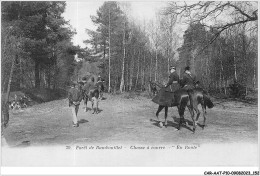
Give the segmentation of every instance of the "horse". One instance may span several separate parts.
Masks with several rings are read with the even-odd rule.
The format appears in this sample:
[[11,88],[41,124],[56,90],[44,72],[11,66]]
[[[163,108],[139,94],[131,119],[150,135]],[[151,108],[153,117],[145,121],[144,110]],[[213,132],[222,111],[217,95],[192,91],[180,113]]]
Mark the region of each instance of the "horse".
[[98,87],[99,86],[94,85],[94,86],[90,84],[86,83],[88,84],[84,85],[82,89],[83,99],[85,106],[86,107],[85,112],[87,112],[87,102],[90,101],[91,101],[92,105],[93,115],[94,113],[98,114],[98,101],[100,94]]
[[[170,91],[168,96],[173,96],[171,97],[172,103],[170,107],[178,106],[177,107],[180,118],[180,120],[177,129],[180,130],[181,128],[182,123],[186,123],[185,122],[184,116],[185,108],[188,107],[193,123],[193,133],[195,133],[196,126],[195,123],[193,107],[190,100],[190,97],[187,91],[183,89],[179,89],[172,93],[170,93]],[[156,113],[156,116],[159,122],[159,114],[162,110],[164,107],[165,111],[165,119],[164,126],[167,127],[168,108],[170,106],[167,106],[159,105],[158,109]],[[165,91],[165,88],[161,88],[160,91]],[[162,122],[160,122],[160,127],[162,126]],[[186,124],[187,126],[187,123]]]
[[[206,91],[200,87],[199,86],[200,82],[198,81],[197,80],[194,84],[194,88],[193,86],[192,88],[187,90],[188,93],[190,98],[193,109],[196,113],[197,117],[196,115],[195,125],[197,126],[199,117],[200,116],[200,112],[198,108],[199,103],[200,104],[202,108],[203,120],[202,129],[204,129],[206,121],[206,115],[205,117],[206,111],[207,106],[209,109],[214,107],[214,105],[208,96]],[[180,80],[180,83],[181,87],[185,89],[185,84],[184,86],[182,80]]]
[[195,88],[188,91],[193,108],[197,115],[196,117],[195,124],[197,127],[199,116],[200,116],[200,112],[198,108],[199,103],[200,104],[202,108],[203,121],[202,128],[203,129],[204,129],[206,121],[206,115],[205,117],[206,111],[206,107],[210,108],[209,109],[214,107],[214,105],[210,99],[207,94],[202,88],[196,87]]
[[99,92],[99,98],[101,101],[103,97],[104,87],[104,83],[103,85],[104,81],[98,81],[96,84],[97,87]]
[[[99,91],[96,87],[95,89],[90,89],[89,94],[89,100],[90,100],[92,104],[92,108],[93,112],[92,114],[96,113],[97,115],[98,113],[98,103],[99,95]],[[87,107],[87,104],[86,105]]]
[[[181,126],[181,124],[186,122],[185,121],[184,116],[185,108],[188,107],[189,111],[190,112],[193,124],[193,128],[192,130],[195,134],[195,130],[198,123],[198,119],[200,115],[200,112],[197,105],[201,104],[203,113],[204,120],[203,122],[202,129],[204,129],[206,120],[205,113],[206,107],[211,108],[214,106],[212,102],[209,98],[206,93],[203,89],[197,86],[193,89],[189,90],[182,88],[174,92],[173,94],[171,107],[177,106],[178,111],[180,118],[179,124],[177,129],[180,130]],[[159,105],[158,109],[156,113],[156,116],[159,122],[159,114],[162,109],[165,108],[165,121],[164,126],[167,127],[168,106],[165,106]],[[197,114],[196,119],[194,117],[195,115],[194,110]],[[166,91],[162,87],[160,91]],[[171,92],[170,94],[169,92],[168,96],[172,96]],[[160,122],[160,126],[162,126],[162,122]]]

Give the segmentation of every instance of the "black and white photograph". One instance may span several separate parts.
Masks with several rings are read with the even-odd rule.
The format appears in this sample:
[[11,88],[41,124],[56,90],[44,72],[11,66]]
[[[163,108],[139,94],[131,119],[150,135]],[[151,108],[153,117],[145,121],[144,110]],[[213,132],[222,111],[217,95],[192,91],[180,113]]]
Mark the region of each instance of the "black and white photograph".
[[[176,175],[185,174],[210,175],[259,175],[258,96],[258,1],[109,1],[80,0],[76,1],[1,1],[1,162],[2,174],[19,174],[23,172],[9,168],[21,167],[67,167],[60,172],[65,174],[67,168],[83,167],[83,173],[108,174],[108,171],[96,167],[125,167],[129,171],[120,174],[137,174],[131,167],[141,167],[152,168],[146,173],[159,175],[168,174]],[[36,174],[47,174],[47,169]],[[120,173],[117,170],[111,173]]]

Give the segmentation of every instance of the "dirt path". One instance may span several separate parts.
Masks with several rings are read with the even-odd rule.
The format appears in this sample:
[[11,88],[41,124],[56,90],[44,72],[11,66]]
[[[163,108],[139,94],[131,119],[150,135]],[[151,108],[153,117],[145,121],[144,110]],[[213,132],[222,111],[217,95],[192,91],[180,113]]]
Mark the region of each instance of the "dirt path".
[[[84,113],[81,104],[78,116],[81,122],[78,128],[72,128],[71,113],[66,100],[59,100],[34,106],[26,109],[22,112],[12,112],[9,125],[4,134],[7,142],[11,146],[23,146],[30,145],[34,146],[53,145],[81,144],[88,143],[119,143],[128,144],[132,143],[149,144],[154,144],[163,143],[167,144],[204,143],[225,143],[244,142],[257,143],[257,134],[258,126],[257,106],[248,106],[242,103],[226,102],[209,110],[207,114],[207,127],[203,130],[199,127],[194,135],[188,128],[183,128],[179,131],[176,130],[178,118],[177,108],[169,108],[168,128],[158,128],[155,115],[158,106],[145,97],[139,97],[132,99],[127,99],[120,95],[113,96],[109,95],[104,95],[107,99],[100,102],[101,113],[97,114],[93,114],[89,111]],[[188,111],[185,111],[185,118],[191,121]],[[162,111],[160,115],[160,120],[164,120],[164,114]],[[203,121],[201,117],[199,121]]]

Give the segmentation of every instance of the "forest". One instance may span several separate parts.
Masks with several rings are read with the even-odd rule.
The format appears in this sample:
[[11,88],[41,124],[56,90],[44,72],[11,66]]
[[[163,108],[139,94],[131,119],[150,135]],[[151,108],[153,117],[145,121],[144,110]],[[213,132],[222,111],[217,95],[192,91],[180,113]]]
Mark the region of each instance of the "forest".
[[[1,74],[2,93],[7,99],[11,91],[19,91],[42,92],[47,90],[53,92],[64,92],[71,82],[79,80],[78,73],[86,63],[97,65],[98,69],[92,69],[93,74],[100,75],[105,81],[106,91],[110,93],[134,91],[150,91],[149,81],[156,82],[163,84],[167,83],[170,65],[176,66],[178,74],[182,77],[185,66],[190,66],[192,70],[197,76],[203,88],[213,94],[222,94],[228,96],[232,93],[232,86],[239,86],[239,91],[235,95],[244,97],[252,92],[257,92],[258,54],[258,15],[257,2],[241,1],[236,2],[208,1],[190,3],[180,2],[167,2],[155,15],[154,20],[137,20],[131,14],[131,4],[124,2],[107,1],[96,11],[96,15],[90,17],[93,23],[97,26],[96,30],[85,29],[90,38],[84,40],[86,47],[82,48],[73,44],[72,39],[76,32],[70,24],[62,16],[66,7],[66,2],[50,1],[33,2],[21,1],[1,1],[2,18],[1,35],[1,63],[2,67]],[[180,34],[180,24],[187,26],[184,34]],[[85,72],[91,72],[87,68]]]

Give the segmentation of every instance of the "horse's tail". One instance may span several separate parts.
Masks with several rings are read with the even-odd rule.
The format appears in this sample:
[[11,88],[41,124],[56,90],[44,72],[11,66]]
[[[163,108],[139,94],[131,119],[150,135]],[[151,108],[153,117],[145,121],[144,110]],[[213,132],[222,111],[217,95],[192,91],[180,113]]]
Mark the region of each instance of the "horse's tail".
[[212,102],[208,96],[204,94],[203,97],[205,105],[209,108],[213,108],[214,106],[213,102]]

